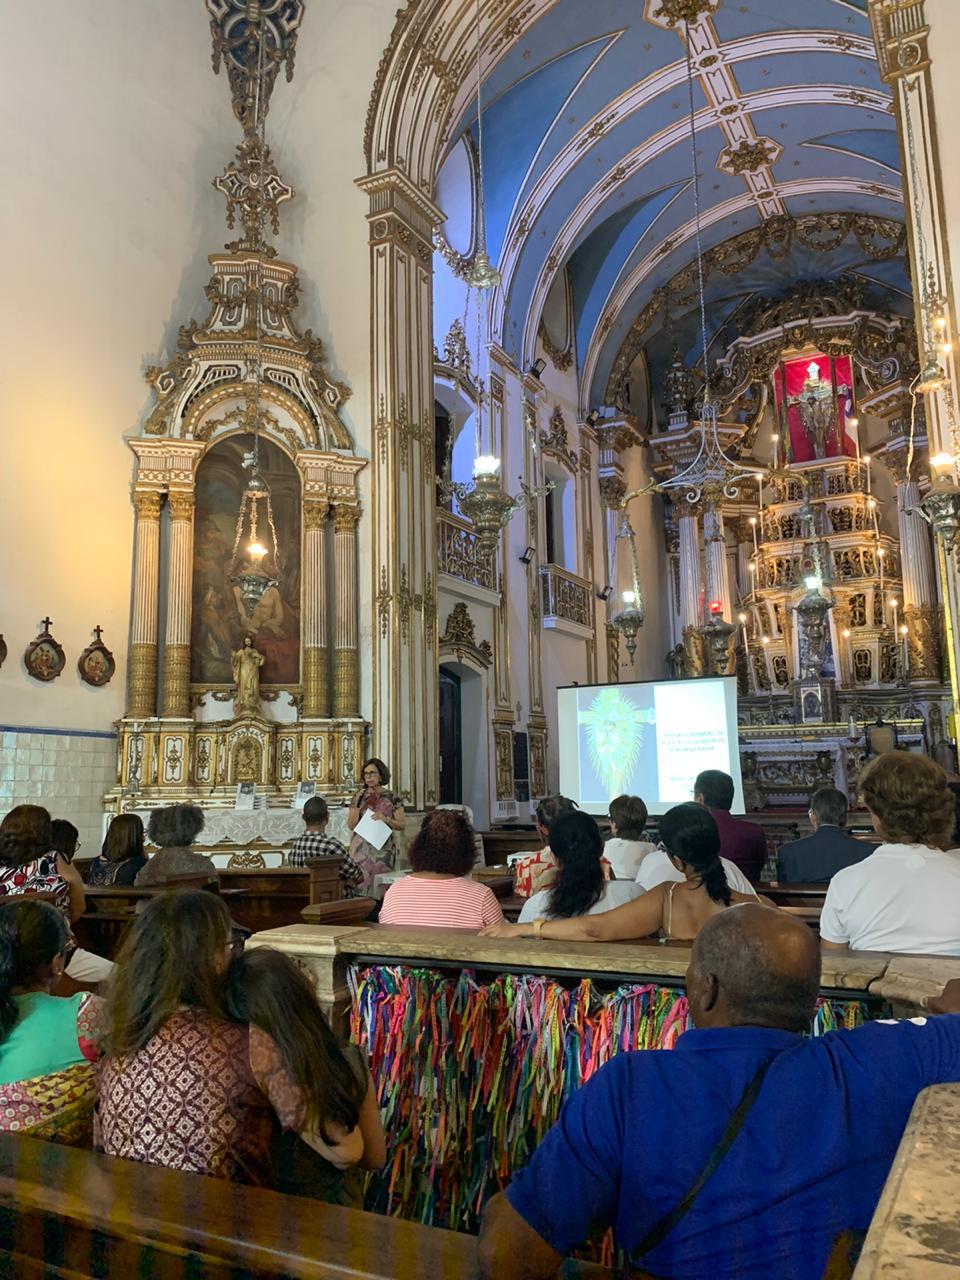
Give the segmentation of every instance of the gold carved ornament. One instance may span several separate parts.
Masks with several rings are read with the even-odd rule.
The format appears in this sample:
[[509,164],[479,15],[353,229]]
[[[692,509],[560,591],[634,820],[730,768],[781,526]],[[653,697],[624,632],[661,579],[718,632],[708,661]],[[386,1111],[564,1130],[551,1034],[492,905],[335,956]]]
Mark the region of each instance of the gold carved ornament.
[[[727,276],[735,276],[748,267],[763,250],[776,262],[785,258],[795,242],[816,252],[832,252],[852,234],[863,254],[874,260],[888,260],[905,254],[906,234],[903,223],[873,215],[843,212],[807,214],[796,217],[781,215],[768,219],[760,226],[739,234],[706,251],[703,256],[704,280],[716,270]],[[690,262],[666,284],[656,289],[633,323],[620,348],[608,379],[605,396],[607,403],[616,403],[618,391],[631,365],[643,349],[643,337],[661,311],[686,300],[696,286],[696,262]]]

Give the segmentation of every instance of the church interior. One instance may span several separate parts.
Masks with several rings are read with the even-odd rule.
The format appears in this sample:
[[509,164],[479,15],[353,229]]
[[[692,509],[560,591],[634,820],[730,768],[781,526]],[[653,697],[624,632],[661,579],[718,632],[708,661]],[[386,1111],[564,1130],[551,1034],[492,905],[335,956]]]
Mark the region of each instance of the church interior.
[[0,1191],[2,1276],[661,1278],[931,1280],[960,1266],[954,1204],[960,1142],[960,371],[953,259],[960,263],[960,172],[948,159],[960,102],[958,0],[166,0],[162,5],[60,0],[49,27],[36,6],[3,6],[7,277],[0,410],[8,460],[0,481]]

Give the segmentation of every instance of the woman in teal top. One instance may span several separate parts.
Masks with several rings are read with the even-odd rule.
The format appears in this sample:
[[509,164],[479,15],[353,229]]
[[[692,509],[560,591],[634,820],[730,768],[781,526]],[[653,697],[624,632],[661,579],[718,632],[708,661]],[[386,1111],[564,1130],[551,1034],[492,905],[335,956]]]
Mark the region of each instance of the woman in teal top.
[[27,896],[0,902],[0,1130],[26,1132],[34,1136],[77,1145],[89,1145],[92,1135],[92,1111],[96,1088],[95,1064],[102,1005],[97,996],[82,994],[60,999],[52,994],[62,975],[68,936],[63,914],[47,903]]

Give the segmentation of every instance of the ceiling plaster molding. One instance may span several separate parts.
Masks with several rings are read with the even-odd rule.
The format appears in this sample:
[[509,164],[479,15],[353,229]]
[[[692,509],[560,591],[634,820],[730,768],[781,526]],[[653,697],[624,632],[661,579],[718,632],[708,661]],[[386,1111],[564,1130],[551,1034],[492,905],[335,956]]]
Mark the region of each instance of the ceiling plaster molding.
[[[615,126],[622,123],[647,106],[659,95],[667,93],[686,82],[686,61],[679,61],[665,68],[661,68],[608,104],[579,131],[556,156],[537,181],[528,196],[515,205],[508,223],[499,267],[506,277],[512,274],[530,228],[572,167]],[[833,31],[765,33],[742,38],[722,46],[725,58],[729,64],[760,57],[766,59],[774,56],[832,51],[875,61],[876,52],[871,40],[843,36]],[[888,111],[889,99],[875,109]]]
[[689,38],[691,64],[698,71],[701,87],[708,102],[715,108],[719,127],[728,143],[717,158],[717,167],[734,176],[742,177],[755,202],[761,219],[786,215],[786,208],[776,191],[776,181],[771,167],[783,152],[780,144],[758,136],[733,71],[727,61],[724,47],[709,16],[705,14],[694,24],[675,31],[685,49]]
[[[614,169],[603,176],[569,214],[550,247],[531,297],[524,330],[522,357],[524,361],[531,359],[537,324],[556,270],[567,260],[584,228],[620,182],[670,149],[687,130],[686,122],[677,122],[630,153]],[[899,187],[858,179],[817,179],[777,183],[777,190],[781,198],[794,194],[811,194],[823,192],[855,192],[903,204]],[[848,87],[808,85],[776,88],[756,94],[751,100],[755,109],[779,109],[795,105],[835,105]],[[519,258],[514,258],[501,266],[502,282],[493,300],[492,333],[499,335],[503,330],[507,302]],[[754,207],[752,197],[743,198],[704,210],[701,220],[704,228],[732,213]],[[695,234],[695,225],[691,220],[653,250],[653,254],[663,257]],[[708,108],[699,113],[698,127],[710,127],[714,113]],[[649,254],[634,275],[651,259]],[[662,243],[669,243],[669,251],[662,248]]]
[[[568,215],[545,256],[543,271],[533,293],[525,327],[523,353],[525,359],[530,359],[537,322],[554,275],[572,252],[583,229],[621,183],[689,136],[687,121],[677,121],[623,157],[614,168],[603,175]],[[744,100],[750,110],[781,110],[800,105],[848,105],[849,85],[801,85],[777,87],[761,91]],[[506,308],[522,249],[514,249],[512,240],[499,265],[503,281],[495,294],[492,306],[491,329],[496,336],[503,333]],[[704,130],[717,124],[714,108],[702,108],[695,117],[697,130]],[[776,187],[782,199],[795,184],[779,183]],[[855,184],[836,189],[862,190],[859,179],[839,180]],[[753,206],[753,199],[748,196],[746,202],[736,205],[738,210]],[[881,184],[865,184],[877,189],[866,192],[880,196]],[[885,103],[890,100],[878,93],[869,95]],[[899,188],[888,188],[896,191],[896,200],[901,201]],[[539,212],[530,221],[531,229]],[[871,109],[882,109],[871,102]]]
[[[476,53],[476,8],[474,0],[407,0],[405,8],[399,10],[389,42],[380,60],[368,110],[363,142],[369,176],[383,169],[401,169],[428,198],[432,198],[442,150],[453,125],[460,120],[476,92],[473,64]],[[481,74],[485,80],[516,42],[560,0],[484,0]]]
[[[763,227],[753,227],[716,245],[705,254],[705,277],[709,277],[715,265],[731,276],[750,263],[763,248],[788,247],[793,238],[809,247],[820,247],[824,253],[838,247],[852,234],[857,235],[862,249],[877,261],[905,253],[905,239],[901,238],[896,243],[873,247],[864,234],[873,215],[821,212],[788,219],[788,225],[776,228],[777,234],[765,236]],[[622,341],[604,392],[610,403],[614,385],[621,371],[630,365],[641,347],[640,339],[663,304],[672,282],[693,268],[689,262],[657,291],[665,296],[658,299],[653,295]],[[617,296],[601,314],[603,318],[593,336],[585,359],[582,386],[589,391],[601,353],[614,321],[643,279],[631,277],[617,292]],[[644,266],[653,267],[657,249],[637,269],[638,275]],[[829,237],[818,246],[816,231],[822,227]],[[902,226],[897,219],[884,219],[884,226]],[[731,265],[725,268],[716,261],[720,254]],[[846,222],[845,228],[831,225],[838,217]],[[746,197],[740,197],[737,202],[727,202],[725,209],[732,203],[744,205]],[[805,222],[810,224],[813,234],[804,234]],[[738,252],[738,245],[746,246],[746,252]],[[789,195],[803,194],[795,191],[785,191]],[[809,183],[817,180],[802,180]]]

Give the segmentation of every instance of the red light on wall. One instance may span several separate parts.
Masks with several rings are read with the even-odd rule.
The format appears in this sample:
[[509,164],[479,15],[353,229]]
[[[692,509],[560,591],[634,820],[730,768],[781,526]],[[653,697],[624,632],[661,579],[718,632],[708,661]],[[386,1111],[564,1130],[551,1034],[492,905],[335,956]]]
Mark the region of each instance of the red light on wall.
[[722,602],[718,600],[713,600],[708,603],[709,612],[713,615],[719,614],[722,610]]

